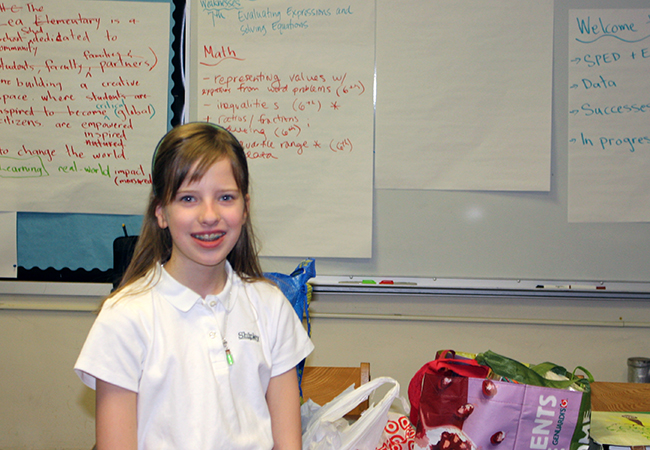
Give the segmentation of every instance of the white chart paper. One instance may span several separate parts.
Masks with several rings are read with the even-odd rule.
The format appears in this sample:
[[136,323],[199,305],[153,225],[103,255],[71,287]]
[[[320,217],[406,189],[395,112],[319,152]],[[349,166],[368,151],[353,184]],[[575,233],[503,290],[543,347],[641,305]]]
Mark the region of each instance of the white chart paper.
[[196,118],[217,123],[228,128],[242,141],[247,153],[253,181],[253,216],[262,244],[262,256],[338,257],[370,257],[372,236],[374,30],[375,24],[374,3],[365,1],[296,2],[270,1],[237,1],[227,6],[221,2],[195,2],[191,25],[199,28],[193,46],[195,57],[191,69],[196,71]]
[[650,10],[601,9],[597,10],[570,10],[569,27],[569,163],[568,222],[645,222],[650,220],[650,103]]

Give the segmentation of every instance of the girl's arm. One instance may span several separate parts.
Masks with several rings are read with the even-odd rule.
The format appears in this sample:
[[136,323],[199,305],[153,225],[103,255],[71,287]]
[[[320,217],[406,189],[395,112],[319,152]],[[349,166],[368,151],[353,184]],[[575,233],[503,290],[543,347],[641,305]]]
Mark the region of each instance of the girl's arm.
[[96,379],[96,430],[97,450],[137,450],[137,419],[136,414],[137,394],[133,392],[104,381]]
[[274,450],[300,450],[302,447],[302,435],[300,409],[300,397],[297,376],[295,368],[292,369],[280,375],[271,378],[269,384],[266,397],[270,413],[273,439],[274,439]]

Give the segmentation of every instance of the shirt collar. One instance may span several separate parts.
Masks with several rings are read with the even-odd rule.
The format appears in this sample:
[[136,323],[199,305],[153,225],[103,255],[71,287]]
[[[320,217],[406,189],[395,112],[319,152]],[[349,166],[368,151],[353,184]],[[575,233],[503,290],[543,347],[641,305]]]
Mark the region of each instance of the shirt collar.
[[[172,277],[160,264],[157,268],[160,272],[160,279],[155,289],[170,303],[178,309],[184,312],[188,311],[198,302],[202,302],[203,300],[200,295],[191,289],[185,286]],[[210,295],[206,297],[206,301],[215,300],[221,302],[226,310],[230,310],[236,301],[238,286],[237,277],[228,261],[226,261],[226,272],[227,276],[226,283],[222,292],[216,295]]]

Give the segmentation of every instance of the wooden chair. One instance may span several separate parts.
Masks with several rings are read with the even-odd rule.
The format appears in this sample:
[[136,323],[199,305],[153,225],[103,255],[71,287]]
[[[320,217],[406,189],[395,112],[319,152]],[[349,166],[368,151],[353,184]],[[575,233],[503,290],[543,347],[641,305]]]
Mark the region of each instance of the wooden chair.
[[640,412],[650,412],[650,383],[631,383],[609,382],[591,382],[591,396],[592,410],[597,411]]
[[[370,380],[370,363],[361,363],[359,367],[327,367],[305,366],[302,379],[302,389],[304,402],[310,399],[317,404],[322,406],[330,401],[353,384],[356,388]],[[346,415],[347,418],[352,419],[358,418],[369,406],[369,401],[366,400]]]

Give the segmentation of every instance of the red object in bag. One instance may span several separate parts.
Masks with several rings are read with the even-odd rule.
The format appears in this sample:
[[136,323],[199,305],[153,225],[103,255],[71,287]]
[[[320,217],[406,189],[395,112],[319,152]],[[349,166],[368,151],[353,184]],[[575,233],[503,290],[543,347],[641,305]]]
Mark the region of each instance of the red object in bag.
[[[435,360],[429,362],[416,372],[409,384],[408,389],[408,395],[411,406],[410,416],[410,420],[412,424],[416,425],[419,420],[420,402],[423,380],[425,373],[440,373],[445,371],[449,371],[461,376],[476,378],[486,378],[490,372],[490,368],[479,364],[476,360],[467,358],[457,357],[454,351],[448,350],[438,352]],[[446,379],[444,376],[440,383],[445,383]],[[449,385],[452,379],[448,379]]]

